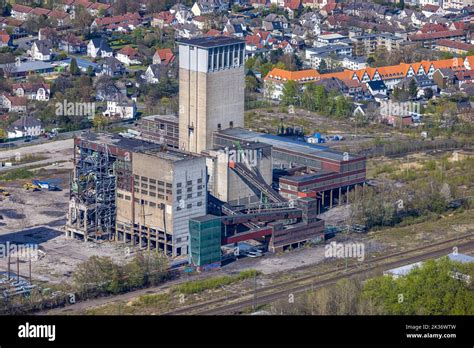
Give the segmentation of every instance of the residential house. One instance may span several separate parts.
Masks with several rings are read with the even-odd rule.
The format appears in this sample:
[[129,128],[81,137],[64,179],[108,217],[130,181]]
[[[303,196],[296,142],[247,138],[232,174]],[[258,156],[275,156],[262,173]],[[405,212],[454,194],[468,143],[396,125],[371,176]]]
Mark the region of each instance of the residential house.
[[91,39],[87,45],[87,56],[89,56],[93,58],[98,58],[96,57],[104,58],[113,56],[113,51],[105,38],[93,38],[95,39]]
[[445,90],[454,88],[456,85],[457,78],[454,71],[450,69],[445,68],[441,68],[436,70],[433,75],[433,79],[441,90]]
[[159,81],[160,77],[164,74],[166,74],[166,72],[163,66],[159,64],[151,64],[147,69],[143,77],[146,82],[150,84],[155,84],[159,83]]
[[12,96],[5,93],[4,94],[0,94],[0,108],[3,109],[8,112],[14,112],[23,113],[27,111],[27,98],[25,97]]
[[301,84],[312,82],[314,82],[320,79],[320,74],[316,70],[310,69],[298,71],[289,71],[281,69],[273,68],[267,75],[264,79],[264,93],[265,97],[276,100],[280,100],[283,94],[283,88],[287,81],[295,81]]
[[103,74],[114,78],[115,77],[120,77],[124,75],[126,71],[126,70],[123,64],[117,58],[110,56],[112,57],[107,57],[102,64],[101,70],[99,74],[99,76]]
[[94,89],[96,94],[95,99],[98,101],[108,101],[117,100],[127,95],[127,89],[124,83],[117,81],[112,81],[108,79],[98,79]]
[[58,48],[61,50],[67,52],[65,53],[80,54],[85,53],[87,50],[87,46],[80,38],[76,36],[71,33],[69,33],[61,39],[59,41]]
[[372,95],[372,96],[376,97],[378,95],[382,95],[386,96],[388,91],[388,89],[384,82],[381,80],[377,80],[379,81],[370,81],[366,83],[368,90]]
[[11,36],[5,31],[0,31],[0,48],[3,47],[9,47],[13,45]]
[[174,62],[175,58],[175,57],[172,51],[168,48],[163,48],[165,49],[157,49],[153,57],[153,64],[159,64],[168,65]]
[[129,24],[135,24],[143,22],[140,14],[136,13],[127,13],[120,16],[115,16],[100,18],[95,18],[91,25],[91,29],[105,30],[114,26],[121,25],[125,26]]
[[11,12],[11,17],[15,19],[24,21],[28,19],[29,12],[30,13],[33,9],[34,8],[27,6],[18,4],[14,4],[12,7]]
[[166,27],[172,26],[177,23],[177,20],[176,20],[174,15],[169,11],[163,11],[156,14],[153,14],[153,16],[151,24],[152,27],[157,27],[161,29],[165,28]]
[[52,10],[48,15],[48,17],[52,19],[56,22],[58,26],[65,26],[71,22],[69,14],[63,11],[56,10]]
[[50,61],[52,58],[52,42],[48,40],[38,40],[33,43],[31,48],[29,52],[31,57],[35,60],[44,61]]
[[422,13],[428,18],[434,15],[436,15],[443,16],[445,13],[444,9],[440,6],[432,5],[425,5],[422,9]]
[[447,39],[453,41],[466,42],[466,34],[464,30],[461,29],[457,30],[448,30],[423,34],[417,34],[408,36],[408,39],[413,42],[420,43],[424,48],[433,49],[436,47],[438,41],[442,39]]
[[131,119],[135,118],[137,110],[135,102],[122,95],[112,100],[107,100],[107,109],[103,113],[104,116],[112,118],[127,119]]
[[117,52],[116,57],[118,60],[127,66],[134,65],[138,65],[142,63],[141,58],[138,51],[130,46],[126,46]]
[[21,97],[25,97],[29,100],[44,101],[49,101],[51,93],[50,85],[45,83],[33,83],[24,82],[20,83],[16,83],[12,85],[12,91],[15,96]]
[[44,131],[42,125],[41,120],[34,118],[30,116],[24,116],[12,123],[7,129],[7,135],[8,139],[20,138],[25,137],[36,137],[41,135]]
[[442,51],[447,52],[453,53],[457,55],[461,55],[468,54],[468,52],[474,52],[474,45],[472,44],[456,41],[454,41],[446,39],[440,39],[442,40],[438,40],[435,44],[435,49]]

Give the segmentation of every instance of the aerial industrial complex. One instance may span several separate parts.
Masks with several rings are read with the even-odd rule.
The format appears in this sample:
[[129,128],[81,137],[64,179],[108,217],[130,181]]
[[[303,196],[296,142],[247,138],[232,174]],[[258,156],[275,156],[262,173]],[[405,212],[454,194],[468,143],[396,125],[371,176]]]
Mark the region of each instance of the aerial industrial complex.
[[195,265],[201,267],[221,265],[221,246],[248,240],[259,240],[272,252],[298,247],[311,240],[324,238],[325,222],[318,217],[323,209],[341,201],[343,196],[356,185],[364,185],[366,174],[366,157],[331,150],[318,144],[312,144],[244,129],[244,65],[245,45],[243,41],[230,37],[203,37],[179,40],[179,115],[148,116],[139,121],[140,137],[130,138],[109,134],[84,133],[74,140],[74,169],[72,174],[66,236],[86,240],[107,239],[162,251],[171,257],[185,256]]

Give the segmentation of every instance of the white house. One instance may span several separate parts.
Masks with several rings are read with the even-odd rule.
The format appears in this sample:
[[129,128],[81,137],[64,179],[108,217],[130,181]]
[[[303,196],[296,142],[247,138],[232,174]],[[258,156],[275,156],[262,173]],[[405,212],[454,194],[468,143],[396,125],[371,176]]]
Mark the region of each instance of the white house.
[[29,52],[30,56],[35,60],[44,61],[50,61],[52,57],[52,45],[51,41],[47,40],[38,40],[33,43],[31,48]]
[[128,66],[133,65],[137,65],[141,64],[141,59],[140,59],[138,51],[129,46],[125,46],[119,51],[117,53],[116,57],[119,61]]
[[11,124],[9,128],[7,128],[7,135],[8,139],[38,136],[42,134],[44,130],[42,127],[40,120],[29,116],[24,116]]
[[20,97],[25,97],[30,100],[44,101],[48,101],[50,98],[50,85],[43,83],[17,83],[12,85],[12,90],[14,95]]
[[103,113],[104,116],[113,118],[130,119],[134,119],[137,111],[135,102],[130,100],[124,96],[120,96],[111,100],[107,100],[107,109]]
[[103,58],[110,57],[113,55],[113,51],[110,47],[106,39],[102,38],[95,38],[90,40],[87,46],[87,55],[93,58],[99,57]]

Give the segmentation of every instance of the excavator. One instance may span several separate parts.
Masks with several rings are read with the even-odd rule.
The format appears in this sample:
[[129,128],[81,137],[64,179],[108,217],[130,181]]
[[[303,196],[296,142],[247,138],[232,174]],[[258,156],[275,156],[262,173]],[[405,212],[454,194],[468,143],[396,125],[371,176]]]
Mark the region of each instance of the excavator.
[[23,188],[28,191],[41,191],[41,187],[35,184],[31,183],[27,183],[23,185]]

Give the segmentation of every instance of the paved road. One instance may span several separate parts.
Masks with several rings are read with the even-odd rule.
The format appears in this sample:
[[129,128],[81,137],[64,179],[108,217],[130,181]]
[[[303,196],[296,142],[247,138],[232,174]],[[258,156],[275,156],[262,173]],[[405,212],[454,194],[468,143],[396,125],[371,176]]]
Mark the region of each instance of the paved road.
[[15,169],[35,165],[45,165],[60,161],[67,161],[72,158],[73,148],[73,139],[51,141],[47,143],[15,148],[8,150],[0,151],[0,161],[4,161],[19,155],[22,156],[37,154],[45,155],[48,158],[37,161],[18,165],[12,167],[0,167],[0,172],[15,168]]

